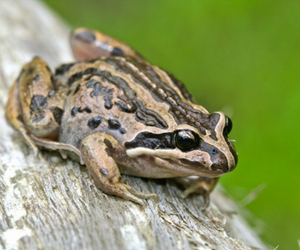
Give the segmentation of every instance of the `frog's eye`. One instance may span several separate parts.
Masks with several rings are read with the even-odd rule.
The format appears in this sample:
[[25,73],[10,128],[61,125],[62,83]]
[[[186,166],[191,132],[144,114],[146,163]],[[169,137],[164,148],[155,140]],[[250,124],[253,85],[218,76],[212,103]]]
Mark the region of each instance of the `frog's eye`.
[[226,116],[225,121],[225,125],[223,133],[224,135],[228,135],[232,129],[232,122],[230,118]]
[[199,144],[199,136],[195,133],[193,131],[187,130],[179,130],[174,133],[174,143],[177,148],[184,152],[188,151],[198,146]]

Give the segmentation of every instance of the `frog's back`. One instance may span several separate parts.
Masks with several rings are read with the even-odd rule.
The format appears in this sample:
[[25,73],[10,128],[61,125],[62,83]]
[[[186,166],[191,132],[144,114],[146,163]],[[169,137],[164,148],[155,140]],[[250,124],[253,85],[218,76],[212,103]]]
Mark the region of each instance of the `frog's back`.
[[201,106],[190,103],[191,97],[183,84],[164,71],[141,60],[129,57],[110,57],[105,58],[65,65],[57,69],[56,77],[63,77],[70,88],[64,111],[60,132],[60,141],[66,143],[71,144],[79,148],[82,139],[88,135],[94,133],[105,133],[113,135],[121,144],[134,138],[139,131],[146,130],[153,132],[159,132],[172,130],[176,125],[185,123],[199,127],[201,119],[209,113]]

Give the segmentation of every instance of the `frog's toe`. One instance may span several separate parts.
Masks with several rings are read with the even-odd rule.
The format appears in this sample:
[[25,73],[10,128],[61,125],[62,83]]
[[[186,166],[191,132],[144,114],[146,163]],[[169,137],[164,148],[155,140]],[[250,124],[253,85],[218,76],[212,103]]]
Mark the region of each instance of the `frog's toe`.
[[184,190],[180,195],[180,197],[184,199],[188,197],[191,194],[195,194],[195,193],[200,195],[203,199],[204,200],[204,204],[202,205],[201,210],[205,210],[209,205],[210,201],[210,194],[208,190],[199,185],[194,185]]
[[142,199],[155,199],[153,200],[158,201],[158,195],[155,193],[146,193],[140,192],[131,187],[127,185],[125,185],[129,188],[128,189],[129,192],[137,197],[141,198]]
[[23,128],[21,128],[19,129],[22,135],[25,140],[26,143],[33,151],[35,158],[38,158],[39,154],[39,150],[34,142],[31,138]]
[[218,180],[218,178],[199,177],[197,178],[175,178],[175,181],[186,189],[181,193],[180,197],[184,199],[185,198],[189,196],[191,194],[196,194],[200,195],[203,199],[204,200],[204,204],[201,209],[204,210],[207,208],[210,202],[210,194],[214,188]]
[[187,198],[190,194],[194,194],[196,193],[202,195],[203,195],[203,191],[206,191],[199,185],[195,185],[191,186],[183,191],[182,193],[181,191],[180,197],[183,199]]
[[138,204],[143,206],[144,204],[143,199],[146,199],[153,198],[156,200],[158,200],[158,198],[157,194],[153,193],[150,193],[146,194],[142,192],[140,192],[129,186],[123,183],[117,183],[113,189],[112,192],[112,194],[123,198],[123,199],[132,201]]
[[122,183],[117,183],[112,189],[110,193],[114,195],[118,196],[126,200],[129,200],[134,202],[142,206],[144,205],[144,203],[142,199],[144,197],[141,197],[135,194],[135,192],[133,192],[134,189],[127,185]]

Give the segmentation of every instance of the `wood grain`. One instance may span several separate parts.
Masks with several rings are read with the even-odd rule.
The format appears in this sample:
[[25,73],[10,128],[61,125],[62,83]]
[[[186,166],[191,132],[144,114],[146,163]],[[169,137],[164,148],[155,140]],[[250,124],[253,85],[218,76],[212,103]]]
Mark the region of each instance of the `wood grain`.
[[24,63],[30,60],[33,56],[38,55],[49,63],[52,69],[60,63],[72,60],[68,43],[69,29],[62,20],[39,2],[32,0],[0,0],[0,122],[1,126],[0,141],[0,248],[5,249],[168,249],[250,249],[258,248],[267,249],[239,215],[241,210],[218,189],[213,192],[211,206],[204,212],[200,211],[201,198],[196,196],[183,200],[179,198],[180,190],[169,180],[151,180],[126,176],[126,183],[143,192],[156,192],[159,196],[160,201],[157,205],[151,200],[147,201],[145,207],[104,194],[96,188],[85,167],[70,160],[63,160],[56,152],[42,152],[37,159],[14,130],[8,124],[5,119],[4,109],[9,89]]

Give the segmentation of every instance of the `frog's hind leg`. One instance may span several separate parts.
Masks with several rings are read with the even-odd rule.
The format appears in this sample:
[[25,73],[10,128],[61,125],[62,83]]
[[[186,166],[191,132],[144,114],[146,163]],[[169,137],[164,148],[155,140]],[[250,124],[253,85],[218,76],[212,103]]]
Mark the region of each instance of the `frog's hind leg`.
[[57,138],[62,116],[66,97],[67,87],[60,83],[55,82],[52,74],[47,64],[39,58],[35,57],[33,60],[24,66],[17,82],[22,113],[23,122],[24,122],[30,132],[37,137],[50,138]]
[[100,57],[117,56],[128,56],[143,60],[143,57],[136,51],[126,44],[99,31],[86,28],[78,28],[72,31],[70,41],[72,50],[74,55],[77,60],[88,60]]
[[60,83],[54,82],[51,71],[45,62],[39,58],[35,57],[32,61],[24,65],[20,74],[17,80],[11,89],[6,109],[6,115],[9,121],[15,129],[19,131],[25,139],[27,143],[34,151],[36,156],[38,151],[35,144],[30,136],[31,134],[41,138],[46,138],[56,140],[58,136],[59,129],[65,101],[67,88]]
[[66,95],[61,89],[57,89],[50,70],[47,64],[39,58],[35,57],[33,60],[24,66],[17,82],[20,103],[21,105],[23,121],[31,133],[38,137],[54,138],[58,136],[59,129],[65,101]]
[[81,155],[83,160],[94,180],[96,184],[100,189],[106,193],[113,195],[119,196],[126,200],[130,200],[143,206],[143,201],[140,199],[157,198],[157,194],[145,194],[137,191],[131,187],[121,182],[121,175],[118,167],[114,159],[114,155],[121,154],[124,150],[120,144],[110,135],[99,133],[88,135],[82,142],[81,145]]
[[6,105],[6,117],[7,119],[13,127],[14,128],[21,133],[22,136],[25,140],[27,144],[31,147],[34,152],[34,155],[37,156],[38,154],[38,149],[33,141],[27,133],[27,129],[22,121],[22,113],[19,100],[19,96],[17,88],[17,82],[15,82],[11,88],[9,94],[8,101]]

